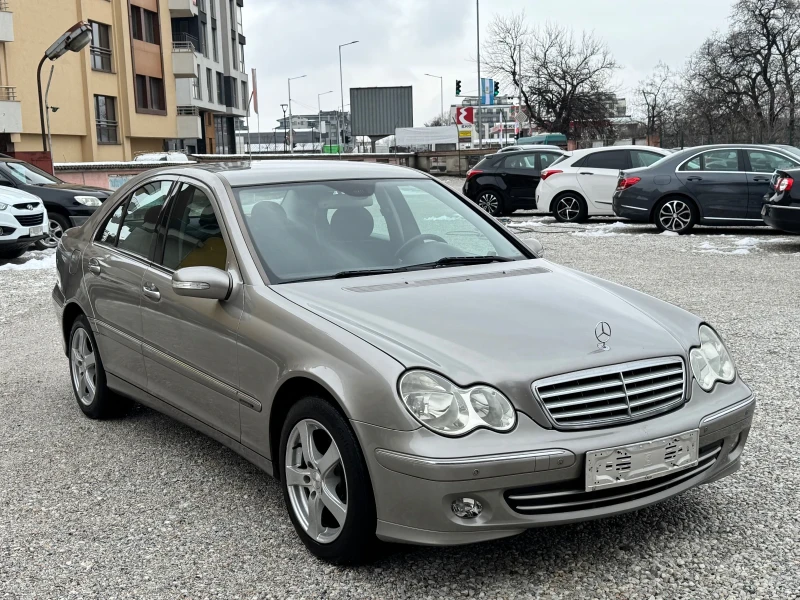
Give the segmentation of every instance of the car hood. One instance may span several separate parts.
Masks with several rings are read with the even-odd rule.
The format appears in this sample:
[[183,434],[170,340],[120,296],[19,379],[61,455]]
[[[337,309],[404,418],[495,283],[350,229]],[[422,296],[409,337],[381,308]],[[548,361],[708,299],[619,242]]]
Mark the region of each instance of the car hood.
[[56,183],[40,186],[36,186],[41,189],[54,190],[60,190],[66,192],[72,192],[78,195],[82,194],[86,194],[102,198],[105,198],[111,194],[111,190],[93,186],[89,186],[78,184],[68,183],[54,184]]
[[[277,285],[273,289],[293,302],[342,327],[394,357],[406,367],[425,367],[443,373],[461,386],[483,381],[506,389],[528,384],[539,378],[592,367],[663,356],[685,356],[690,346],[696,343],[699,319],[680,309],[633,290],[567,269],[541,259],[356,278]],[[610,324],[612,335],[606,351],[599,349],[594,330],[601,320]]]

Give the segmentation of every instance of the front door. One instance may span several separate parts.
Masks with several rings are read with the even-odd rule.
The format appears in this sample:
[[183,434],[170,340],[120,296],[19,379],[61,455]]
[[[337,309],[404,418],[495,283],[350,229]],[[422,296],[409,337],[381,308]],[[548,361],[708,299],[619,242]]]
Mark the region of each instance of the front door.
[[620,171],[629,167],[629,156],[627,150],[599,150],[586,156],[578,169],[578,182],[583,191],[590,209],[590,213],[612,213],[612,207],[613,195],[617,185]]
[[678,179],[683,183],[699,204],[702,217],[710,221],[745,220],[748,214],[748,186],[747,177],[740,163],[743,159],[737,149],[718,149],[703,153],[682,164],[677,174]]
[[540,179],[540,172],[536,164],[536,153],[514,152],[503,160],[499,174],[505,183],[508,197],[511,208],[518,208],[533,207],[535,203],[535,191]]
[[798,167],[800,163],[782,154],[759,148],[745,150],[747,162],[748,198],[748,210],[747,219],[762,220],[761,212],[764,196],[771,193],[770,182],[776,170],[794,169]]
[[140,306],[142,282],[154,245],[156,223],[173,181],[168,180],[149,182],[122,200],[99,230],[96,238],[83,253],[84,282],[93,312],[97,343],[107,371],[143,389],[147,386],[146,371],[142,356],[141,341],[143,333]]
[[243,307],[243,292],[225,301],[177,296],[172,289],[172,273],[181,268],[193,266],[209,266],[227,270],[237,277],[232,253],[228,249],[219,212],[214,205],[212,192],[200,184],[181,181],[168,206],[160,227],[159,242],[152,265],[146,272],[142,282],[142,317],[144,337],[143,351],[148,379],[148,391],[156,396],[237,441],[240,437],[237,348],[236,336]]

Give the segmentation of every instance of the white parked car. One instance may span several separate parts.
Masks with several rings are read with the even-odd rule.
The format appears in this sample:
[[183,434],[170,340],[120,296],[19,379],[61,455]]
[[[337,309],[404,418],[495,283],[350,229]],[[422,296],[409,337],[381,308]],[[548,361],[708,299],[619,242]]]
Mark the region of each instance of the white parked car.
[[536,205],[539,210],[551,212],[559,222],[581,222],[592,216],[613,215],[612,204],[613,196],[621,170],[648,166],[670,154],[670,150],[654,147],[629,145],[631,146],[613,146],[578,150],[566,153],[565,157],[558,160],[541,173],[541,179],[536,189]]
[[548,150],[546,149],[555,150],[561,152],[564,150],[561,147],[553,145],[546,145],[524,144],[518,145],[514,144],[512,145],[506,146],[497,151],[499,153],[512,152],[516,151],[527,150]]
[[22,255],[31,245],[48,236],[45,230],[46,212],[41,199],[27,192],[7,187],[0,187],[0,259],[12,259]]

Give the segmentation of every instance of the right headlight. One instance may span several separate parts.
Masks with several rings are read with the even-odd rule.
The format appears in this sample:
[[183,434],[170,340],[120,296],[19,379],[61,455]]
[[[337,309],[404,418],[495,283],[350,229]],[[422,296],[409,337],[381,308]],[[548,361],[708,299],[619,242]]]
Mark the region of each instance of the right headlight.
[[400,396],[410,413],[423,425],[440,434],[451,436],[463,435],[477,428],[483,427],[502,432],[513,429],[516,419],[516,413],[510,402],[500,391],[485,385],[477,385],[466,389],[461,388],[442,376],[432,372],[420,370],[414,370],[406,373],[400,378],[399,385]]
[[708,325],[700,325],[699,334],[701,344],[699,348],[693,348],[690,352],[690,361],[693,374],[701,388],[707,391],[711,390],[717,381],[729,383],[733,381],[736,375],[736,369],[732,359],[720,337]]

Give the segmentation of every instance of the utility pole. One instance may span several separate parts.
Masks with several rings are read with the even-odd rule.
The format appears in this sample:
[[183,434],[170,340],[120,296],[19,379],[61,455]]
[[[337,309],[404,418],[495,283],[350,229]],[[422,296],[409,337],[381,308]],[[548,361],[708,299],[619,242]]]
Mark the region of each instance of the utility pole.
[[49,121],[50,107],[48,101],[49,95],[49,91],[52,79],[54,69],[54,65],[51,65],[51,68],[46,89],[44,100],[46,117],[47,135],[49,151],[50,152],[51,164],[52,165],[54,159],[53,156],[53,150],[51,133],[50,120]]
[[476,33],[477,55],[477,70],[478,92],[477,118],[478,124],[479,145],[479,149],[482,149],[482,121],[481,117],[482,95],[483,91],[482,86],[480,60],[480,30],[479,7],[479,0],[476,0]]
[[306,75],[301,76],[293,77],[287,79],[288,90],[288,94],[289,128],[289,135],[290,153],[294,155],[293,136],[292,109],[291,104],[291,80],[298,79],[306,77]]
[[[283,139],[283,153],[286,153],[286,128],[287,124],[286,117],[286,112],[288,105],[284,104],[280,104],[283,111],[284,134]],[[275,135],[273,135],[273,143],[275,139]]]

